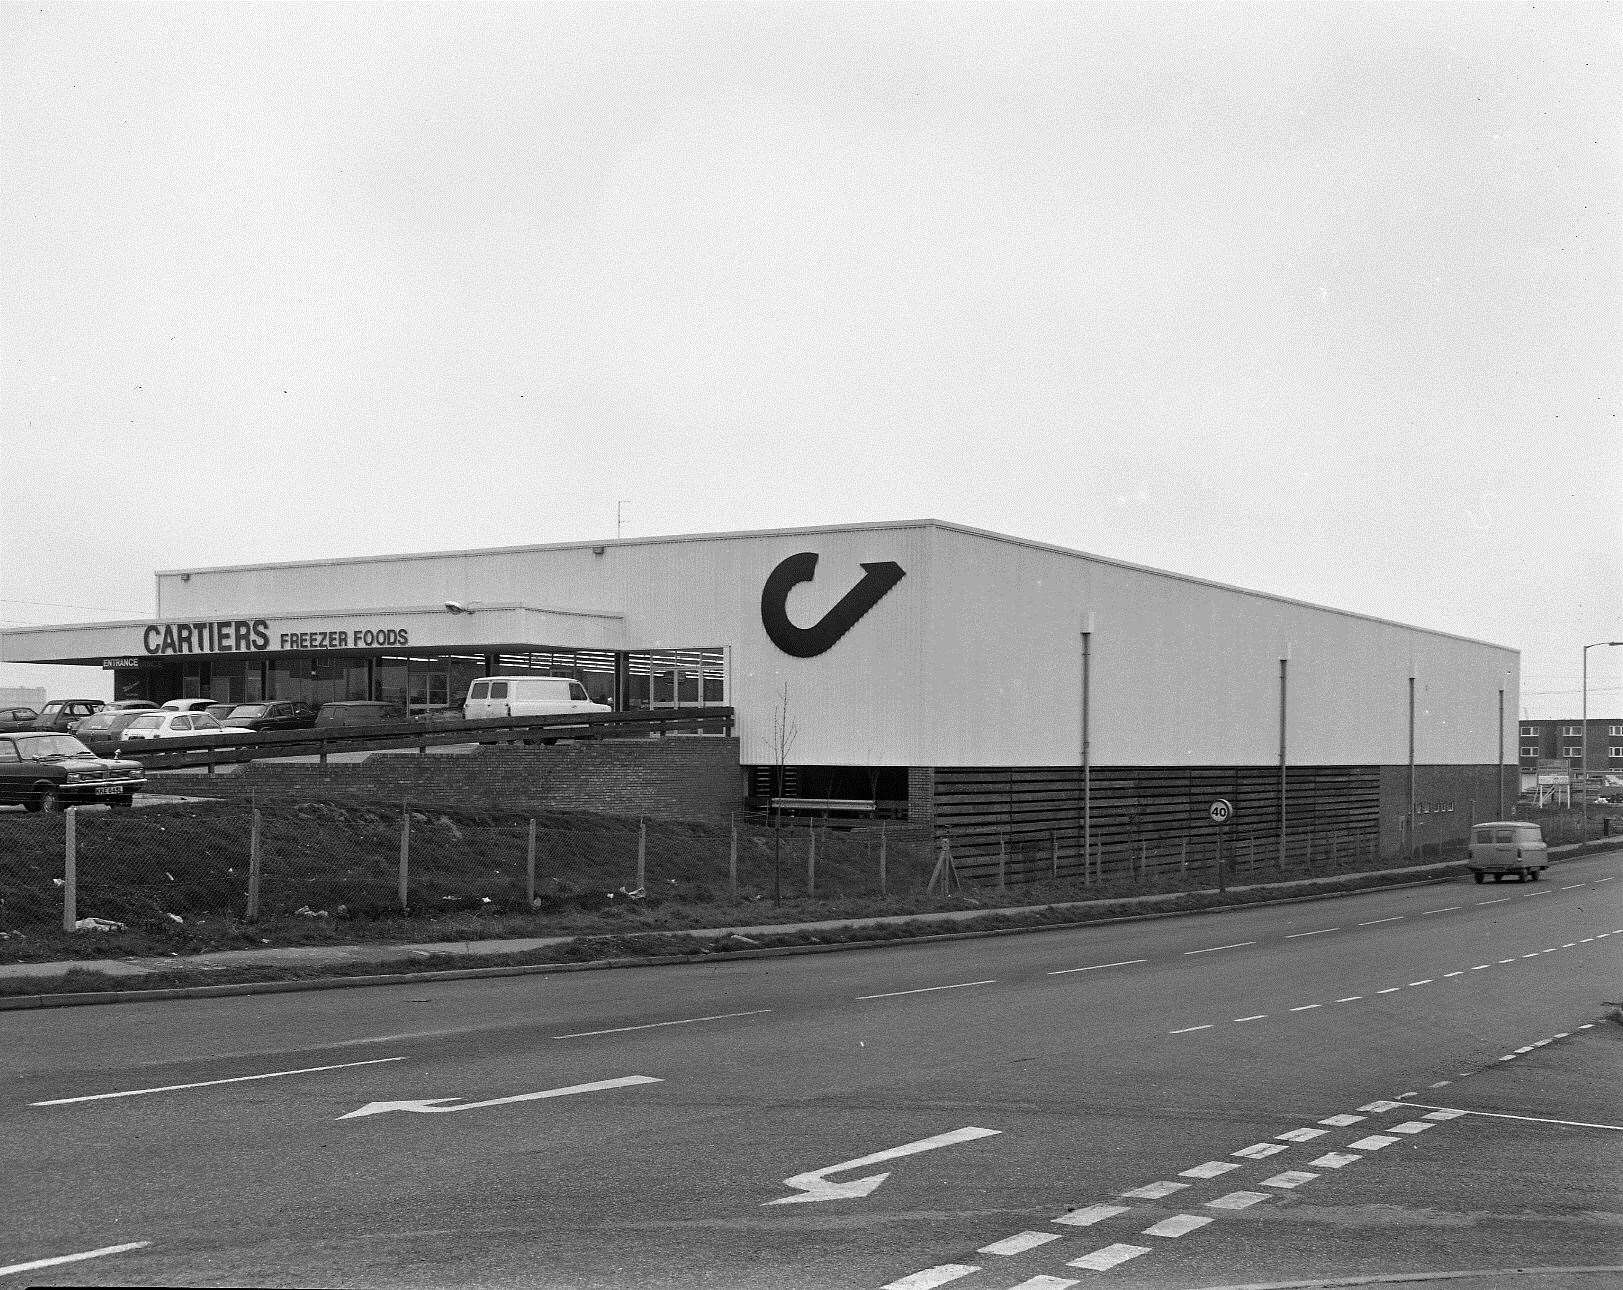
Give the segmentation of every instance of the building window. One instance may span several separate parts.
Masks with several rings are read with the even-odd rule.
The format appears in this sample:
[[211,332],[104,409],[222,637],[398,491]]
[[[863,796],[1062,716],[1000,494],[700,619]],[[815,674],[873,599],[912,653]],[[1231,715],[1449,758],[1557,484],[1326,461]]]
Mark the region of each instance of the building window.
[[1560,735],[1567,737],[1582,736],[1582,728],[1578,725],[1565,725],[1560,728]]
[[1619,760],[1623,760],[1623,745],[1608,746],[1607,755],[1609,759]]
[[1523,737],[1538,737],[1540,733],[1540,727],[1536,725],[1523,725],[1521,728],[1521,733]]
[[1583,750],[1581,745],[1562,746],[1561,756],[1570,759],[1581,759],[1583,755]]
[[1614,737],[1623,736],[1623,725],[1609,725],[1607,729],[1607,734]]
[[1537,746],[1523,746],[1520,750],[1520,757],[1523,759],[1536,759],[1539,755],[1539,750]]

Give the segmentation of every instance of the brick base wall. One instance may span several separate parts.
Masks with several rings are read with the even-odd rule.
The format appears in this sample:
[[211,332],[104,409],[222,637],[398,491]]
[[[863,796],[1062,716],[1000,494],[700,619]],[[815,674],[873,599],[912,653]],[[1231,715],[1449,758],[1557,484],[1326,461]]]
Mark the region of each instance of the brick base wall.
[[156,775],[151,782],[155,791],[205,790],[209,795],[256,796],[274,799],[312,796],[394,801],[491,813],[574,811],[661,819],[703,821],[721,819],[743,808],[745,787],[736,738],[676,738],[569,742],[550,747],[515,745],[484,746],[469,754],[374,754],[362,763],[264,762],[250,764],[240,774],[214,777]]

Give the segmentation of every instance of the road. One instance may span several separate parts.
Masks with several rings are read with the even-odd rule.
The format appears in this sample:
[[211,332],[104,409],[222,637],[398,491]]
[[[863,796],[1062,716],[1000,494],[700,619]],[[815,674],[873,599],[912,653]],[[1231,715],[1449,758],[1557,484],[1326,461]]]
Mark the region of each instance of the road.
[[[0,1283],[361,1286],[702,1287],[778,1290],[1061,1290],[1072,1285],[1199,1287],[1376,1274],[1623,1265],[1623,1028],[1613,1016],[1623,992],[1623,858],[1614,853],[1558,864],[1538,884],[1442,884],[1240,911],[993,938],[745,962],[0,1014],[0,1164],[6,1219],[0,1234]],[[1539,1283],[1623,1284],[1621,1270]]]

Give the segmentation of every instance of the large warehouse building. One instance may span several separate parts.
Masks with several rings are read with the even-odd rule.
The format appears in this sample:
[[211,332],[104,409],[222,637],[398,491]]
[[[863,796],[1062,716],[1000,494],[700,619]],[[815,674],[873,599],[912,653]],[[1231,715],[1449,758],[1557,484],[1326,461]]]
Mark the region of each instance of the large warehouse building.
[[[115,671],[119,697],[395,699],[417,713],[458,705],[477,676],[520,673],[569,675],[618,709],[732,704],[739,743],[739,794],[769,792],[777,762],[787,764],[783,793],[818,799],[878,801],[915,820],[1021,839],[1070,859],[1089,841],[1160,849],[1210,834],[1209,802],[1221,796],[1235,807],[1229,834],[1238,846],[1277,847],[1279,836],[1397,853],[1463,835],[1471,820],[1502,814],[1513,791],[1519,655],[1512,649],[1158,571],[943,522],[922,521],[644,539],[158,572],[152,619],[0,632],[0,657],[15,662],[96,664]],[[786,751],[774,735],[785,725],[794,732]]]

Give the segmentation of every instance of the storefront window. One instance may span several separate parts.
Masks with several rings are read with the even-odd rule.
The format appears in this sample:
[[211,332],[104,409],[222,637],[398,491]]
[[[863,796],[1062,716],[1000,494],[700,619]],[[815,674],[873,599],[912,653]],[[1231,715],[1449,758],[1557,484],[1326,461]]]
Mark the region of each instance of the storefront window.
[[636,708],[695,706],[726,703],[725,654],[720,646],[680,650],[636,652],[629,655],[630,678],[628,706]]

